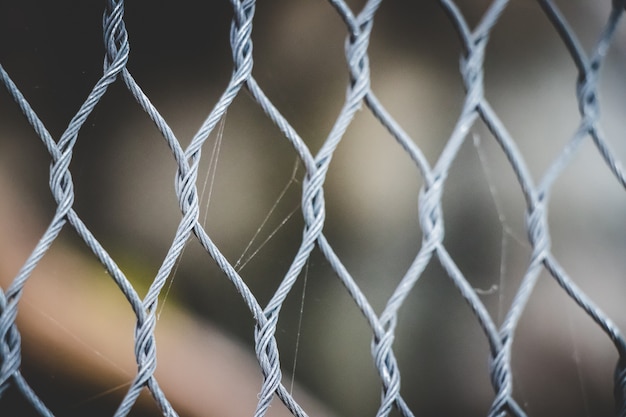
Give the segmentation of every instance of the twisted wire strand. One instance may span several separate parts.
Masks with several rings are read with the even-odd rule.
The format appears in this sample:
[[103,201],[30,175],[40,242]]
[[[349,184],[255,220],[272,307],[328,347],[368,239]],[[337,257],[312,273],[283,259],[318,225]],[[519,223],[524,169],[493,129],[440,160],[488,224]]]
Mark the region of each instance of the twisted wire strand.
[[[332,249],[322,234],[319,244],[322,251],[359,308],[366,317],[374,333],[371,349],[373,358],[382,383],[381,403],[376,416],[388,416],[395,404],[403,416],[414,416],[400,393],[401,381],[400,372],[392,347],[395,334],[395,316],[384,312],[379,319],[365,296]],[[369,59],[367,55],[367,47],[371,33],[375,14],[381,2],[368,2],[356,17],[343,1],[330,1],[346,24],[350,35],[346,40],[346,55],[350,71],[351,87],[348,91],[347,104],[351,98],[350,94],[359,101],[352,106],[357,110],[364,102],[386,128],[397,125],[376,99],[369,84]],[[407,149],[411,150],[410,154],[422,172],[428,171],[428,163],[421,152],[406,135],[399,142]],[[407,295],[410,289],[403,279],[398,286],[404,289]],[[395,305],[399,309],[405,296],[397,297]],[[409,268],[409,272],[419,276],[421,271]],[[341,127],[341,136],[347,127],[347,123]],[[352,112],[349,121],[354,116]]]
[[[266,321],[263,311],[250,289],[212,241],[197,219],[198,204],[197,191],[194,186],[202,145],[237,94],[244,82],[250,82],[252,64],[250,33],[254,2],[232,2],[236,13],[231,30],[231,40],[236,69],[234,71],[229,84],[222,96],[192,140],[186,151],[181,148],[178,141],[168,125],[136,83],[129,72],[125,68],[122,75],[127,86],[143,109],[151,118],[165,139],[172,152],[179,167],[175,185],[180,205],[184,215],[191,213],[193,221],[193,232],[207,251],[235,286],[253,315],[259,326],[265,325]],[[299,416],[306,415],[281,383],[277,389],[277,394],[293,414]],[[268,349],[269,355],[261,354],[259,360],[266,379],[272,380],[269,363],[276,359],[278,350],[274,340]],[[188,224],[181,223],[181,227],[177,232],[174,242],[185,242]],[[156,279],[151,291],[158,292],[162,288]],[[157,275],[168,277],[163,267]],[[242,47],[241,43],[250,43],[247,47]],[[304,145],[301,149],[308,149]],[[311,159],[309,154],[309,167]]]
[[[486,102],[480,103],[479,110],[481,116],[502,147],[510,162],[521,185],[528,204],[527,221],[527,228],[533,249],[530,265],[501,328],[500,333],[505,349],[498,353],[492,362],[492,382],[499,384],[506,380],[510,385],[510,354],[515,328],[529,298],[541,269],[545,267],[570,296],[607,332],[618,348],[620,356],[616,370],[616,397],[617,407],[623,410],[624,386],[623,373],[623,362],[624,342],[616,327],[567,276],[551,255],[547,217],[547,200],[552,182],[567,163],[585,135],[590,134],[610,168],[619,181],[623,184],[623,174],[618,161],[616,161],[595,125],[598,117],[597,102],[595,98],[595,85],[602,58],[605,54],[624,6],[615,4],[610,17],[596,49],[592,64],[588,65],[583,53],[577,42],[573,33],[566,25],[550,2],[542,1],[542,6],[568,46],[581,74],[577,88],[582,118],[581,127],[551,166],[538,187],[534,187],[520,154],[508,134]],[[504,398],[496,398],[489,415],[498,412],[503,413]],[[469,33],[465,29],[459,33]]]
[[[72,148],[76,142],[80,128],[105,93],[109,85],[113,83],[124,68],[128,57],[128,42],[121,18],[123,11],[122,2],[111,1],[108,5],[103,18],[105,42],[108,42],[103,75],[78,111],[57,143],[53,139],[41,121],[2,67],[0,77],[53,158],[51,168],[50,185],[57,204],[57,210],[50,225],[7,291],[11,301],[7,310],[11,315],[9,319],[15,335],[14,323],[18,300],[26,280],[58,235],[66,220],[70,222],[79,235],[111,275],[128,300],[138,318],[142,320],[144,313],[141,307],[141,301],[133,287],[113,260],[87,228],[71,207],[73,200],[73,190],[69,168]],[[14,373],[18,386],[39,413],[47,416],[52,414],[36,396],[23,380],[19,372]],[[151,389],[162,409],[169,406],[155,383]],[[118,42],[121,49],[111,45]],[[166,415],[174,415],[168,411]]]
[[[51,412],[32,389],[22,375],[20,371],[21,359],[21,339],[19,331],[15,323],[19,301],[25,281],[29,278],[28,271],[24,272],[24,265],[18,275],[11,284],[6,294],[0,287],[0,397],[11,383],[15,384],[24,398],[28,400],[39,414],[46,416],[52,416]],[[49,139],[49,143],[44,140],[49,150],[57,147],[45,128],[4,68],[0,64],[0,78],[10,94],[20,107],[39,136]],[[32,253],[26,263],[32,265]],[[21,282],[16,282],[16,278],[20,278]],[[35,266],[31,266],[31,271]]]
[[[67,215],[69,222],[75,229],[77,233],[85,242],[90,249],[114,280],[129,302],[134,312],[138,317],[142,317],[144,313],[141,307],[141,300],[134,288],[114,261],[85,225],[74,210],[70,209]],[[54,157],[61,154],[52,137],[34,111],[9,77],[5,70],[0,67],[0,76],[14,98],[48,150]],[[43,415],[53,415],[48,411],[43,411],[40,407],[41,401],[32,394],[27,397],[36,407],[37,410]],[[15,375],[20,378],[19,387],[27,386],[20,374]],[[14,331],[18,329],[12,324]],[[6,298],[0,297],[0,302]]]
[[[14,323],[17,313],[17,307],[24,285],[34,269],[57,237],[68,218],[80,235],[84,234],[86,229],[72,208],[73,198],[73,186],[69,169],[73,147],[77,140],[79,131],[87,118],[107,90],[108,86],[115,81],[117,75],[127,60],[127,51],[123,51],[117,56],[113,57],[105,69],[103,76],[98,81],[79,110],[73,117],[58,142],[54,141],[36,114],[4,70],[0,74],[5,85],[46,147],[52,157],[50,172],[50,187],[57,206],[54,217],[33,251],[14,279],[6,293],[6,300],[2,296],[4,307],[0,320],[3,329],[2,340],[6,339],[6,331],[10,331],[9,335],[12,351],[4,342],[1,352],[4,357],[10,352],[9,361],[3,361],[2,371],[0,378],[3,387],[6,376],[15,375],[18,387],[41,415],[52,415],[25,382],[18,371],[20,356],[19,346],[14,343],[20,338]],[[94,238],[88,245],[92,247],[97,245]]]
[[[176,250],[168,254],[152,285],[144,302],[151,306],[150,315],[152,321],[158,294],[179,255],[192,230],[205,249],[210,254],[232,282],[247,304],[259,326],[264,326],[267,322],[262,309],[245,283],[211,240],[198,221],[199,206],[195,184],[202,146],[238,93],[245,82],[251,77],[252,61],[252,44],[250,38],[255,1],[242,2],[232,1],[235,14],[231,28],[231,42],[235,67],[228,87],[194,137],[187,149],[183,151],[168,125],[136,84],[128,72],[122,72],[125,82],[143,108],[150,116],[166,139],[179,166],[175,186],[184,218],[180,225],[172,246]],[[259,353],[259,360],[264,376],[264,387],[270,386],[269,392],[277,391],[278,395],[292,413],[298,416],[306,415],[284,387],[273,371],[277,366],[278,350],[275,340],[268,345],[268,352]],[[150,340],[152,322],[147,323],[147,329],[137,336],[144,347]],[[256,415],[262,415],[268,406],[261,397]],[[185,222],[186,217],[191,221]]]
[[[323,191],[323,184],[334,151],[341,140],[356,111],[360,108],[364,92],[369,86],[369,68],[367,63],[366,52],[369,39],[369,29],[360,36],[346,44],[346,54],[349,60],[352,83],[346,94],[346,100],[332,129],[321,148],[314,158],[315,166],[311,165],[307,158],[303,161],[307,170],[302,187],[302,210],[305,223],[301,244],[285,276],[264,310],[267,321],[255,329],[255,339],[257,356],[261,358],[265,355],[270,360],[262,364],[269,366],[270,375],[266,376],[266,380],[259,395],[260,400],[255,416],[262,416],[269,406],[282,377],[278,359],[278,352],[274,352],[276,324],[284,301],[295,283],[322,233],[325,216],[325,207]],[[379,1],[369,1],[364,9],[365,27],[371,28],[371,19]],[[353,60],[358,61],[358,70],[352,66]]]
[[[566,46],[579,71],[577,83],[577,96],[581,121],[579,127],[568,144],[566,151],[561,152],[544,177],[540,185],[541,189],[548,189],[572,156],[579,148],[584,138],[590,136],[610,170],[622,187],[626,189],[626,180],[621,163],[615,156],[598,125],[600,115],[597,89],[597,85],[603,60],[614,37],[618,24],[622,17],[626,1],[620,0],[613,1],[611,10],[603,30],[589,59],[573,31],[556,6],[550,0],[540,0],[541,7]],[[617,362],[614,375],[614,394],[616,415],[620,417],[626,416],[626,341],[619,329],[607,315],[576,285],[552,256],[548,256],[545,261],[546,268],[565,291],[603,330],[609,337],[615,346],[619,356]]]
[[[265,95],[251,75],[246,86],[270,119],[275,123],[289,140],[305,165],[309,178],[318,175],[311,183],[320,187],[324,177],[317,174],[317,169],[315,161],[304,143],[297,133],[282,116]],[[318,244],[339,276],[342,281],[374,328],[378,338],[383,338],[383,333],[373,310],[357,286],[333,252],[320,229],[315,229],[315,233],[319,233]],[[292,271],[287,273],[282,285],[276,292],[277,296],[268,303],[268,308],[274,308],[270,311],[277,319],[282,301],[290,289],[302,268],[303,263],[309,256],[306,252],[312,250],[312,245],[301,247],[292,266]],[[315,201],[306,212],[308,206],[303,206],[304,214],[321,216],[323,208],[323,196],[317,195],[313,197],[303,188],[303,201]],[[268,324],[266,328],[256,332],[257,339],[262,341],[261,349],[257,349],[257,355],[261,356],[267,343],[273,342],[273,335],[276,321]],[[377,7],[377,3],[372,3],[364,9],[363,16],[372,16]],[[335,2],[338,8],[344,10],[347,17],[345,20],[350,23],[351,12],[344,3]],[[329,164],[332,151],[320,151],[318,158]],[[401,407],[404,415],[412,415],[403,401]],[[383,374],[385,385],[389,385],[389,372]],[[345,129],[347,124],[336,123],[335,129]],[[366,42],[360,41],[360,48],[366,47]],[[360,77],[351,76],[354,82]],[[354,42],[358,39],[352,34]],[[351,25],[355,29],[358,25]],[[350,52],[348,47],[348,56]]]
[[[516,155],[515,161],[510,161],[524,192],[534,197],[532,180],[522,157],[516,150],[515,144],[495,115],[489,112],[489,106],[483,92],[483,60],[490,32],[509,2],[505,0],[493,1],[473,32],[469,27],[454,1],[442,0],[440,2],[453,25],[457,30],[464,52],[461,61],[461,71],[466,89],[466,101],[458,123],[435,168],[447,173],[448,167],[444,166],[450,159],[444,157],[449,148],[451,152],[455,149],[449,146],[457,134],[461,142],[479,116],[490,129],[499,142],[504,142],[506,148]],[[509,413],[516,416],[525,416],[524,412],[513,398],[513,384],[510,354],[513,326],[506,322],[501,327],[498,335],[494,334],[495,326],[492,319],[473,290],[461,277],[460,271],[456,272],[446,252],[439,250],[440,260],[463,295],[470,305],[488,339],[491,352],[490,373],[492,385],[496,393],[488,413],[489,417],[501,417]],[[516,295],[520,297],[520,293],[529,295],[534,283],[531,277],[520,286]],[[523,310],[523,303],[514,301],[511,307],[514,311]],[[539,253],[543,250],[540,246]]]

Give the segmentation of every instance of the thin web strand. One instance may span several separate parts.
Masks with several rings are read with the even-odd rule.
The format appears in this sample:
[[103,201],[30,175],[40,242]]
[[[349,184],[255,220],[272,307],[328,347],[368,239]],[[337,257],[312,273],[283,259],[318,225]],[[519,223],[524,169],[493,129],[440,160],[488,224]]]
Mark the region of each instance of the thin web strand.
[[[509,276],[509,257],[511,249],[511,243],[516,243],[521,247],[528,249],[530,248],[529,244],[524,239],[517,235],[511,227],[505,213],[499,192],[494,180],[495,177],[487,155],[481,144],[481,139],[479,135],[474,133],[472,143],[477,153],[486,183],[497,215],[501,230],[500,239],[500,249],[498,279],[498,284],[493,284],[492,288],[497,288],[498,294],[498,301],[496,315],[497,323],[502,324],[506,310],[504,304],[505,294],[507,287],[507,281],[506,277]],[[526,398],[522,384],[517,379],[515,375],[512,376],[515,381],[516,389],[519,393],[519,398]],[[524,407],[528,413],[527,415],[531,415],[529,403],[524,401]]]
[[68,409],[76,409],[81,407],[89,403],[97,400],[113,393],[121,390],[128,387],[132,384],[132,379],[126,382],[105,390],[89,397],[83,400],[68,407]]
[[37,313],[41,315],[42,317],[67,335],[76,342],[107,363],[127,377],[132,378],[132,375],[128,372],[120,365],[112,360],[101,352],[97,348],[86,342],[76,334],[72,332],[54,317],[31,303],[27,300],[22,300],[21,303],[30,307]]
[[292,366],[292,375],[289,393],[293,396],[293,390],[295,379],[297,361],[300,343],[302,324],[303,315],[305,300],[306,291],[308,279],[308,273],[310,262],[308,259],[304,267],[303,286],[300,306],[299,315],[297,329],[296,339],[294,353],[294,358]]
[[277,233],[291,218],[298,210],[301,206],[299,204],[293,208],[283,219],[270,233],[259,245],[242,263],[241,261],[241,257],[239,262],[241,262],[235,269],[238,273],[250,262]]
[[[494,283],[490,289],[481,291],[488,295],[498,291],[498,305],[496,315],[496,319],[498,323],[502,322],[505,309],[504,303],[504,299],[506,287],[506,282],[505,277],[509,274],[508,267],[511,241],[515,242],[522,247],[529,248],[528,243],[518,236],[510,226],[504,210],[498,190],[493,180],[494,176],[487,155],[481,145],[481,140],[479,134],[473,134],[473,144],[478,156],[483,174],[496,211],[501,230],[500,239],[499,273],[498,283]],[[480,295],[481,292],[475,289]]]
[[570,344],[572,347],[572,359],[575,365],[578,385],[580,390],[581,398],[585,412],[585,415],[590,416],[593,414],[590,406],[582,370],[580,352],[578,346],[578,339],[577,339],[572,318],[572,314],[571,307],[568,302],[566,310],[567,317],[568,331],[570,338]]
[[234,268],[239,273],[269,241],[286,223],[300,207],[300,203],[288,213],[286,217],[273,230],[249,256],[247,255],[253,245],[284,197],[289,189],[294,183],[298,183],[297,174],[300,164],[300,160],[296,158],[290,178],[279,194],[276,200],[266,215],[258,228],[235,263]]
[[493,181],[494,175],[489,162],[488,157],[481,145],[482,142],[478,134],[473,134],[473,144],[481,163],[481,167],[490,192],[492,196],[493,201],[499,221],[503,229],[503,232],[507,234],[520,245],[525,247],[529,247],[528,243],[525,238],[520,236],[510,227],[510,223],[507,218],[503,206],[497,187]]
[[202,225],[205,230],[208,217],[209,209],[214,187],[216,176],[218,159],[220,155],[227,113],[226,110],[222,117],[218,126],[217,136],[213,146],[210,158],[209,165],[200,196],[200,202],[204,201],[204,197],[207,186],[207,182],[210,180],[209,188],[206,199],[206,202]]
[[67,327],[63,326],[57,319],[31,303],[27,300],[22,300],[23,304],[33,309],[36,313],[41,315],[46,320],[50,322],[52,326],[56,327],[77,343],[82,346],[125,376],[129,378],[128,381],[110,388],[108,388],[81,401],[70,406],[69,409],[75,409],[105,396],[111,393],[118,391],[131,385],[133,376],[120,365],[104,354],[95,347],[85,341],[75,333],[70,331]]

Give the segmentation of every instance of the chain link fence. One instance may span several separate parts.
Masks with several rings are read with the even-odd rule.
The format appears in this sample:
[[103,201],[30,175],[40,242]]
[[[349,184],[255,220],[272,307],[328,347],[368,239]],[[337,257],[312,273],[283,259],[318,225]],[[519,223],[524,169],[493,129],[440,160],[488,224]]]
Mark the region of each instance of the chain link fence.
[[[549,198],[559,190],[559,180],[572,165],[583,147],[601,157],[605,171],[622,190],[626,184],[622,165],[600,123],[599,88],[606,57],[616,38],[625,3],[613,0],[592,46],[586,49],[554,1],[540,0],[523,6],[539,10],[570,56],[576,75],[571,80],[579,113],[578,124],[554,156],[543,156],[547,161],[541,175],[533,175],[521,144],[511,135],[496,106],[487,99],[485,71],[492,35],[511,8],[508,1],[498,0],[479,6],[464,5],[465,14],[454,1],[440,0],[439,6],[461,45],[459,74],[464,90],[462,101],[453,108],[456,121],[436,156],[431,146],[405,128],[377,95],[369,49],[381,1],[372,0],[351,8],[344,0],[328,0],[335,16],[340,18],[345,33],[344,54],[347,71],[344,99],[321,141],[317,139],[323,127],[296,129],[289,109],[281,111],[256,76],[254,38],[256,2],[232,0],[229,38],[232,70],[227,85],[202,123],[189,137],[181,139],[133,74],[133,29],[127,25],[123,0],[109,0],[104,10],[101,33],[104,39],[104,65],[101,75],[67,125],[53,135],[10,72],[0,65],[0,79],[45,148],[50,164],[48,185],[54,199],[54,212],[44,232],[17,273],[4,281],[0,294],[0,414],[15,415],[3,405],[2,395],[16,389],[32,409],[42,416],[57,415],[22,373],[23,343],[18,321],[31,277],[66,229],[71,229],[114,282],[132,311],[136,326],[132,335],[135,372],[113,415],[129,416],[143,393],[149,392],[162,416],[180,415],[158,375],[159,339],[155,336],[163,303],[186,247],[194,242],[222,273],[218,279],[233,285],[254,321],[253,350],[261,376],[254,416],[271,415],[278,407],[295,416],[306,416],[310,410],[294,395],[290,361],[285,361],[280,336],[280,320],[286,320],[284,305],[294,298],[303,300],[289,315],[304,314],[306,280],[311,262],[328,264],[332,276],[355,305],[371,336],[371,360],[377,375],[380,395],[375,415],[417,415],[412,402],[417,394],[403,385],[401,375],[415,373],[423,359],[398,361],[394,348],[403,311],[420,290],[421,279],[433,268],[442,268],[441,279],[451,284],[469,307],[472,322],[479,325],[487,353],[481,366],[487,366],[491,392],[486,416],[533,416],[516,387],[516,335],[539,280],[551,280],[588,316],[612,343],[614,415],[626,416],[626,343],[617,324],[624,318],[611,319],[579,285],[577,272],[564,267],[552,245],[551,225],[554,221]],[[123,89],[131,94],[136,104],[154,124],[167,147],[172,170],[162,169],[171,181],[158,186],[164,191],[173,180],[179,215],[159,267],[144,287],[133,280],[113,251],[107,251],[75,204],[77,175],[72,162],[96,107]],[[209,138],[229,138],[222,131],[236,100],[243,96],[252,101],[257,112],[280,132],[280,140],[297,159],[287,187],[299,189],[299,210],[290,212],[282,223],[300,215],[298,243],[280,256],[285,267],[275,287],[256,290],[258,283],[243,278],[242,269],[251,258],[225,255],[234,251],[217,244],[219,235],[229,231],[209,232],[203,208],[206,184],[202,169],[207,154],[220,143]],[[333,242],[333,227],[327,220],[327,178],[350,159],[336,157],[351,126],[366,112],[401,150],[419,184],[414,184],[416,221],[403,227],[414,228],[422,241],[412,249],[411,261],[400,277],[381,275],[378,279],[395,286],[383,299],[369,294],[352,263]],[[486,298],[500,287],[483,288],[471,279],[445,238],[451,227],[444,202],[450,177],[464,148],[469,145],[481,151],[488,143],[496,144],[507,162],[484,174],[494,182],[502,171],[516,179],[515,194],[525,202],[524,226],[527,256],[509,303],[501,296],[496,314]],[[504,209],[497,208],[498,225],[505,228]],[[393,216],[393,201],[383,202],[389,216]],[[479,154],[484,169],[489,166],[484,153]],[[607,286],[598,275],[592,285]],[[488,196],[498,202],[493,188]]]

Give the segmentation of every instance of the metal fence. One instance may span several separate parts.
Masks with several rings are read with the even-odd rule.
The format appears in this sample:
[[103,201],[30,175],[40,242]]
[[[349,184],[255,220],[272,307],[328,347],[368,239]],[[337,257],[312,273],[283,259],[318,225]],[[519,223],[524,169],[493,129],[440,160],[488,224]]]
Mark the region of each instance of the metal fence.
[[[254,320],[254,352],[263,377],[254,416],[263,416],[280,401],[295,416],[306,416],[308,411],[295,400],[284,373],[285,366],[277,340],[277,328],[286,299],[303,279],[313,252],[322,253],[371,330],[371,357],[380,381],[380,400],[376,416],[413,415],[409,399],[413,394],[401,388],[402,370],[394,352],[398,317],[404,305],[419,288],[418,282],[429,265],[439,264],[470,309],[488,344],[488,369],[493,394],[487,416],[530,415],[514,391],[514,350],[518,325],[542,273],[547,272],[560,288],[589,316],[614,344],[617,360],[613,379],[615,415],[626,416],[626,343],[618,327],[576,283],[576,273],[566,271],[552,249],[548,218],[549,200],[563,172],[568,169],[582,146],[591,141],[610,173],[623,189],[626,184],[623,169],[600,126],[599,83],[604,61],[614,39],[625,6],[623,1],[613,1],[608,16],[593,48],[586,53],[566,19],[552,1],[541,0],[526,7],[539,7],[565,46],[576,69],[575,91],[580,117],[577,128],[537,181],[533,177],[523,154],[484,92],[484,70],[492,33],[510,2],[497,0],[488,5],[475,25],[470,25],[454,1],[443,0],[439,2],[461,43],[460,71],[465,91],[457,122],[435,161],[431,163],[420,147],[421,140],[410,135],[380,101],[371,83],[368,47],[381,1],[368,0],[360,10],[353,10],[342,0],[328,0],[346,27],[345,57],[349,74],[345,100],[319,150],[312,149],[312,141],[299,133],[270,99],[254,75],[253,24],[257,2],[232,0],[232,21],[230,27],[230,45],[232,52],[232,73],[226,89],[190,141],[180,140],[129,71],[133,44],[124,20],[124,1],[109,0],[101,23],[105,49],[103,73],[58,139],[54,138],[4,67],[0,66],[0,78],[50,156],[49,186],[56,205],[53,218],[17,274],[0,292],[0,406],[1,415],[13,415],[2,407],[2,393],[16,388],[38,413],[45,416],[55,415],[21,373],[23,347],[18,324],[21,296],[28,291],[28,280],[64,229],[72,228],[115,282],[135,314],[134,345],[136,372],[114,416],[128,416],[143,391],[148,390],[164,416],[178,415],[156,377],[158,344],[155,338],[160,301],[190,239],[198,242],[236,289]],[[203,224],[199,172],[202,151],[211,135],[215,133],[234,100],[246,91],[295,152],[305,172],[300,189],[303,226],[296,254],[285,261],[290,265],[267,303],[261,303],[233,261],[225,256]],[[179,222],[166,255],[143,297],[86,224],[74,205],[75,189],[70,164],[89,115],[107,95],[112,85],[123,86],[157,127],[176,162],[176,171],[171,173],[180,210]],[[326,221],[325,182],[336,151],[358,112],[370,112],[410,158],[422,183],[417,204],[421,241],[412,262],[378,312],[329,240]],[[476,124],[484,123],[505,156],[525,202],[525,228],[531,253],[515,295],[500,319],[493,316],[484,304],[483,293],[470,281],[444,243],[445,229],[443,201],[447,178],[463,145],[470,141]]]

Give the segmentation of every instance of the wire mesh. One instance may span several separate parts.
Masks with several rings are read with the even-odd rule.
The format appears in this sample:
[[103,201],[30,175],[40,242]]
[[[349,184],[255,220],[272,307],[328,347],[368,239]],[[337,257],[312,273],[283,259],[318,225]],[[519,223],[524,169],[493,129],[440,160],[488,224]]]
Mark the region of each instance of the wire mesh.
[[[472,28],[454,0],[439,1],[463,48],[459,71],[466,92],[456,124],[435,162],[431,164],[418,144],[378,99],[372,86],[368,48],[381,0],[368,0],[358,12],[342,0],[328,0],[345,25],[347,34],[344,47],[348,76],[345,99],[328,134],[316,152],[277,107],[253,75],[253,25],[257,2],[232,0],[232,17],[229,36],[233,69],[227,86],[190,141],[180,140],[129,71],[132,40],[127,33],[122,0],[108,0],[102,22],[105,55],[102,74],[61,135],[56,140],[4,68],[0,65],[0,78],[50,155],[49,186],[57,208],[40,240],[9,286],[0,290],[0,396],[10,387],[17,388],[35,411],[44,416],[54,415],[21,373],[22,347],[17,319],[21,299],[30,276],[65,228],[72,228],[106,270],[124,296],[135,315],[134,350],[137,371],[114,415],[128,416],[143,391],[148,390],[164,417],[178,415],[156,378],[158,344],[155,336],[160,300],[189,240],[197,241],[233,285],[255,321],[254,350],[263,379],[254,416],[266,415],[278,400],[295,416],[307,416],[307,412],[293,397],[284,376],[276,328],[288,295],[292,294],[315,250],[320,250],[371,330],[371,358],[381,383],[380,400],[376,416],[388,416],[395,410],[404,416],[414,416],[401,385],[401,368],[394,352],[398,316],[429,265],[437,262],[471,310],[489,346],[488,364],[493,396],[487,416],[528,415],[514,392],[514,342],[519,323],[541,274],[547,272],[561,288],[597,325],[613,343],[618,356],[614,377],[615,415],[626,416],[626,343],[617,325],[578,287],[552,251],[547,204],[557,181],[586,142],[591,142],[622,189],[626,184],[623,169],[599,125],[598,82],[606,56],[623,13],[624,2],[615,1],[593,48],[587,54],[556,4],[547,0],[537,2],[567,49],[578,74],[575,91],[580,115],[579,127],[536,182],[517,143],[484,94],[484,68],[492,33],[510,3],[505,0],[493,1]],[[202,218],[198,176],[202,152],[236,98],[246,91],[294,150],[305,173],[301,188],[302,237],[286,272],[267,303],[263,304],[208,232]],[[124,86],[161,133],[176,163],[174,188],[180,209],[180,219],[169,248],[143,297],[74,208],[75,189],[70,164],[87,119],[113,85]],[[370,112],[410,158],[422,182],[417,205],[422,242],[412,262],[379,313],[327,237],[325,182],[336,151],[358,112]],[[525,225],[531,255],[511,303],[501,319],[495,319],[444,243],[445,231],[443,196],[447,179],[461,149],[478,123],[485,123],[513,171],[526,204]]]

